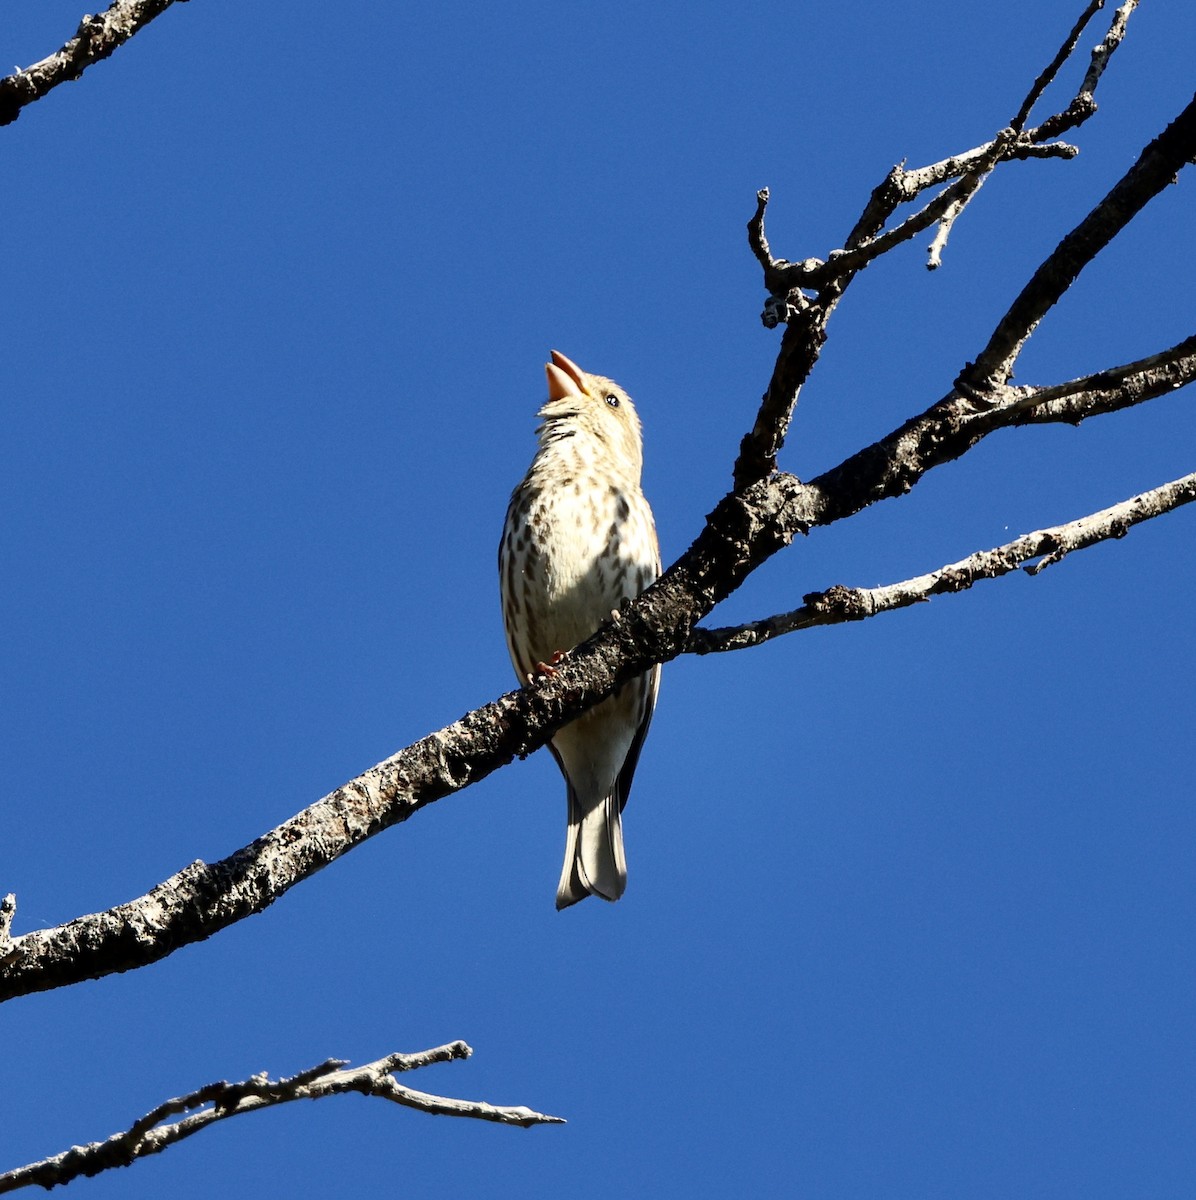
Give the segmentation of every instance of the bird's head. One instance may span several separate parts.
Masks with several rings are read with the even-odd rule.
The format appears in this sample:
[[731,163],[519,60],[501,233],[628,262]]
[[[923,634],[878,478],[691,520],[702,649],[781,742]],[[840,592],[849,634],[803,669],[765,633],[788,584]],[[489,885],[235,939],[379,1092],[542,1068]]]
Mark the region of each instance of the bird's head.
[[592,439],[617,461],[626,465],[638,481],[642,465],[642,439],[640,422],[631,399],[624,390],[610,379],[585,372],[563,354],[553,349],[550,363],[546,364],[548,399],[538,414],[544,421],[540,434],[542,442],[579,434]]

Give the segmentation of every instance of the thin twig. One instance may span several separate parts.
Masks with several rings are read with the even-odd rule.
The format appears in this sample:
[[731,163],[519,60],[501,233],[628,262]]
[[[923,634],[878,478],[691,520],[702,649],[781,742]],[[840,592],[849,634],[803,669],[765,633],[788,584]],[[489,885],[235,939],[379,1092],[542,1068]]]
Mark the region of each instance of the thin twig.
[[747,226],[749,245],[754,255],[766,273],[778,265],[771,253],[764,226],[764,216],[770,196],[769,187],[763,187],[757,191],[757,207]]
[[1102,41],[1092,52],[1090,64],[1080,90],[1082,95],[1092,96],[1095,92],[1098,83],[1112,55],[1124,39],[1129,18],[1138,5],[1139,0],[1127,0],[1115,12],[1113,21],[1108,32]]
[[974,171],[964,176],[956,186],[956,192],[938,220],[938,228],[929,248],[927,266],[929,270],[936,270],[941,264],[943,251],[955,222],[983,185],[995,165],[1004,155],[1004,140],[1000,138],[995,140],[991,161],[984,162]]
[[[941,162],[920,168],[900,171],[900,178],[893,181],[893,187],[911,199],[939,183],[955,180],[898,225],[856,243],[849,249],[832,251],[828,259],[809,258],[799,262],[771,258],[765,266],[765,285],[775,296],[795,287],[818,289],[843,276],[856,273],[877,259],[936,223],[955,205],[962,211],[961,197],[973,186],[969,181],[975,173],[990,171],[996,162],[1048,158],[1073,159],[1079,152],[1076,146],[1061,142],[1039,145],[1032,144],[1027,134],[1004,144],[998,157],[993,155],[997,140]],[[762,230],[763,212],[758,209],[749,225],[749,234],[758,222]]]
[[[1054,58],[1032,86],[1010,126],[982,145],[919,168],[894,167],[874,191],[841,250],[832,251],[824,259],[810,258],[796,263],[777,258],[766,271],[766,288],[775,295],[787,288],[834,289],[838,296],[856,272],[946,216],[950,227],[979,189],[982,175],[1002,162],[1041,157],[1073,158],[1079,151],[1074,145],[1050,140],[1083,123],[1097,111],[1092,94],[1111,56],[1124,39],[1128,18],[1138,0],[1131,0],[1117,10],[1107,35],[1093,52],[1092,61],[1076,94],[1065,109],[1047,118],[1037,128],[1023,129],[1030,111],[1073,52],[1081,32],[1104,2],[1092,0]],[[884,229],[899,206],[952,179],[957,181],[894,229]],[[928,264],[932,269],[939,265],[947,234],[940,230]]]
[[860,620],[930,600],[931,596],[966,590],[981,580],[998,578],[1022,567],[1033,576],[1074,552],[1126,534],[1133,526],[1196,500],[1196,472],[1064,525],[1034,531],[1002,546],[979,552],[932,572],[897,583],[874,588],[835,587],[803,597],[803,605],[793,611],[732,627],[693,629],[688,652],[700,655],[749,648],[798,630]]
[[[762,267],[770,298],[762,317],[769,327],[784,322],[785,329],[774,369],[751,430],[744,436],[733,472],[734,490],[740,493],[775,470],[801,390],[818,359],[828,321],[856,273],[873,260],[936,221],[943,222],[931,249],[929,265],[936,268],[951,227],[996,163],[1027,155],[1034,138],[1021,130],[1005,129],[979,150],[913,172],[896,165],[876,189],[840,251],[834,251],[824,260],[809,259],[796,264],[774,258],[764,232],[764,215],[768,200],[767,188],[758,192],[756,210],[748,224],[749,245]],[[881,233],[896,209],[926,188],[962,172],[963,176],[892,232]],[[1052,152],[1067,157],[1075,148],[1062,145]],[[802,288],[818,292],[813,301],[800,294]]]
[[[521,1107],[507,1107],[432,1095],[399,1085],[394,1075],[433,1064],[466,1059],[473,1053],[466,1043],[459,1041],[414,1054],[393,1054],[360,1067],[348,1068],[343,1060],[331,1059],[290,1077],[272,1081],[263,1072],[239,1083],[215,1082],[187,1094],[163,1102],[122,1132],[0,1175],[0,1194],[35,1185],[49,1189],[82,1176],[92,1176],[162,1151],[223,1119],[298,1100],[316,1100],[348,1093],[377,1097],[431,1114],[464,1117],[527,1128],[534,1125],[563,1123],[563,1119]],[[182,1119],[164,1124],[173,1116]]]
[[[938,228],[929,248],[927,268],[935,271],[941,264],[943,251],[955,222],[980,189],[997,161],[1006,157],[1005,145],[1012,146],[1020,140],[1027,120],[1034,106],[1074,51],[1085,27],[1104,4],[1104,0],[1092,0],[1081,16],[1052,61],[1037,78],[1010,123],[1009,130],[998,135],[992,144],[993,150],[985,158],[991,157],[991,162],[979,165],[960,180],[960,194],[952,199],[938,223]],[[1065,144],[1057,143],[1052,149],[1061,148]],[[1074,146],[1065,148],[1074,152]]]
[[1098,11],[1103,7],[1105,0],[1091,0],[1088,7],[1080,17],[1053,60],[1035,81],[1009,126],[1017,131],[1022,131],[1034,106],[1061,69],[1064,64],[1071,56],[1085,28]]

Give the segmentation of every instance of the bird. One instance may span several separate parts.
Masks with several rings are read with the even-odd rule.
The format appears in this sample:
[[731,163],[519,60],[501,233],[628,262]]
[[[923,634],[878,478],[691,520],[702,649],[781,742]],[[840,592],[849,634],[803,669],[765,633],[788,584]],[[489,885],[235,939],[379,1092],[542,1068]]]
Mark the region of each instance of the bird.
[[[552,664],[617,616],[620,603],[639,594],[661,574],[660,554],[652,512],[641,491],[642,429],[630,396],[610,378],[587,373],[555,349],[546,369],[548,398],[538,413],[537,450],[527,473],[511,495],[499,547],[501,605],[509,655],[521,685],[554,671]],[[656,703],[660,673],[658,665],[621,685],[619,690],[556,732],[548,744],[566,782],[568,817],[565,857],[556,897],[558,911],[592,895],[614,902],[624,894],[627,875],[621,817]]]

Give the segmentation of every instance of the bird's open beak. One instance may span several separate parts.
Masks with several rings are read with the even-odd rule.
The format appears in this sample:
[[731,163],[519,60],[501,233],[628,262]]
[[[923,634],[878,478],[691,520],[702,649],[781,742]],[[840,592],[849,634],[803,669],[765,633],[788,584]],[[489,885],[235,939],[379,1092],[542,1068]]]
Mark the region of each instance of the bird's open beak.
[[589,395],[588,381],[584,372],[568,358],[556,350],[551,350],[552,362],[546,365],[546,372],[548,384],[549,402],[563,399],[570,396]]

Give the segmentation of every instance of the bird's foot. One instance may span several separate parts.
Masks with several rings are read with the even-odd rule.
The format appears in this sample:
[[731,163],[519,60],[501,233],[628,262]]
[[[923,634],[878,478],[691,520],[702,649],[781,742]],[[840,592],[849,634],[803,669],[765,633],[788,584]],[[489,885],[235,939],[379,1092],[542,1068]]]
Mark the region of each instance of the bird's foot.
[[558,650],[553,652],[549,662],[536,661],[533,673],[528,675],[528,684],[533,683],[537,677],[553,678],[556,673],[555,666],[561,662],[566,656],[566,651]]

